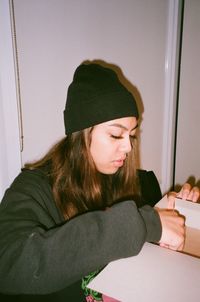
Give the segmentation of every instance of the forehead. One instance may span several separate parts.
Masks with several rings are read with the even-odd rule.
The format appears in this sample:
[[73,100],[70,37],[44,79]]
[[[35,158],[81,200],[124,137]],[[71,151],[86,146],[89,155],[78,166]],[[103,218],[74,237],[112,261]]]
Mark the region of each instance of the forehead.
[[133,130],[138,126],[138,122],[136,118],[134,117],[125,117],[117,119],[116,119],[102,123],[102,124],[97,125],[97,127],[109,128],[114,127],[129,131]]

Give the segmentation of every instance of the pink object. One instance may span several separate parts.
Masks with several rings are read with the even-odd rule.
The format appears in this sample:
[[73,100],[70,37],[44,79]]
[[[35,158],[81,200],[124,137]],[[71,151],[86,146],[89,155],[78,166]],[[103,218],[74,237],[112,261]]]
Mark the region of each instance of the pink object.
[[103,294],[102,296],[103,302],[120,302],[120,301],[113,298],[107,296]]

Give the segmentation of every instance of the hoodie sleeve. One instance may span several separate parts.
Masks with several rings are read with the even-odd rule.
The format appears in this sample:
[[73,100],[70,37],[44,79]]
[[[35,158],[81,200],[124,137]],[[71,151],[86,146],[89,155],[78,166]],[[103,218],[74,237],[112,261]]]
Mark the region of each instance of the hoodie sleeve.
[[135,255],[139,253],[145,241],[159,241],[161,234],[161,226],[159,217],[153,208],[146,206],[138,210],[133,201],[126,201],[115,205],[104,211],[95,211],[86,213],[64,222],[55,205],[50,186],[45,178],[39,174],[29,171],[21,173],[14,182],[12,186],[7,190],[0,206],[0,292],[8,294],[46,294],[60,290],[82,278],[89,273],[103,267],[111,261]]

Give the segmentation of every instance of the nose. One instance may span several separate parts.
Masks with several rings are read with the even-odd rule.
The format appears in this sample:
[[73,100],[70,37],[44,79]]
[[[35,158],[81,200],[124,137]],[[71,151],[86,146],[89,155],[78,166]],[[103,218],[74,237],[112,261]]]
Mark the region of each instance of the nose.
[[121,141],[120,150],[122,152],[126,153],[126,154],[130,152],[132,148],[132,146],[131,141],[129,136],[127,137],[126,137]]

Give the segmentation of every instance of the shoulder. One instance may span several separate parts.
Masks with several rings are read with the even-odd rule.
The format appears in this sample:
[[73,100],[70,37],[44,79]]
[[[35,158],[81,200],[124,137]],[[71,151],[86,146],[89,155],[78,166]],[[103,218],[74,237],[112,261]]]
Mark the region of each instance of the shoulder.
[[2,200],[0,207],[1,211],[12,212],[18,213],[19,217],[24,215],[30,217],[41,216],[41,220],[44,221],[44,217],[48,216],[47,217],[47,225],[49,225],[49,221],[50,215],[55,223],[60,223],[62,219],[62,216],[56,206],[55,200],[53,195],[52,188],[49,181],[49,176],[41,170],[33,170],[23,169],[19,175],[15,179],[11,185],[6,191]]
[[50,185],[49,177],[47,175],[43,170],[39,169],[29,170],[31,169],[22,169],[21,173],[16,177],[10,187],[11,188],[25,187],[24,186],[28,189],[32,186],[39,187],[42,185]]
[[41,170],[37,169],[33,170],[23,169],[19,175],[15,178],[13,182],[10,186],[6,191],[3,198],[2,203],[6,200],[17,200],[32,199],[40,202],[44,199],[51,197],[52,200],[52,190],[48,176]]

